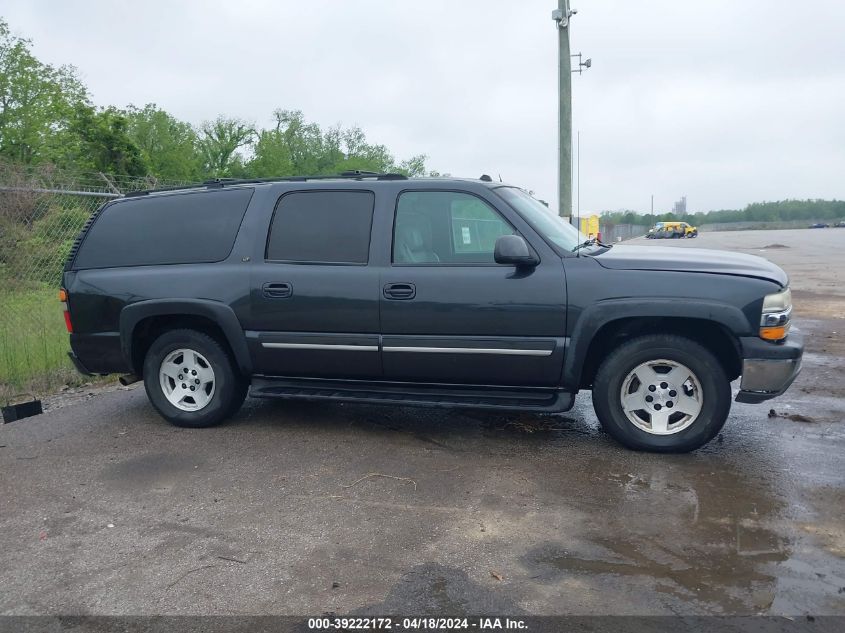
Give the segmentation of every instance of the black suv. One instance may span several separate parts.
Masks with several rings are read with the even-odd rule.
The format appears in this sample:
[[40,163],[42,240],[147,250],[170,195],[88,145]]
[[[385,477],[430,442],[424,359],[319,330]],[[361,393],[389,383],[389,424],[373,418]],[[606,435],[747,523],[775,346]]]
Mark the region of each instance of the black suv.
[[249,389],[252,396],[554,412],[569,410],[579,389],[590,389],[598,418],[610,435],[631,448],[658,451],[694,450],[714,437],[725,422],[731,405],[731,381],[742,375],[737,401],[759,402],[783,393],[799,372],[803,346],[796,332],[789,335],[791,300],[786,273],[764,259],[718,251],[604,244],[588,239],[524,191],[488,179],[416,179],[356,172],[330,178],[292,178],[269,181],[213,181],[198,187],[144,192],[109,202],[94,215],[79,236],[64,270],[63,285],[73,362],[82,373],[129,373],[126,382],[142,377],[151,403],[168,421],[181,426],[206,428],[237,412]]

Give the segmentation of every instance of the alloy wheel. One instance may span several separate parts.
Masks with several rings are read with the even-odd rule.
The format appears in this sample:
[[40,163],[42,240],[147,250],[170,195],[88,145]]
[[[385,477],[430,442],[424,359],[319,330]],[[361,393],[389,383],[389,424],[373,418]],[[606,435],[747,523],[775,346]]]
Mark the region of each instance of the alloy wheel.
[[168,353],[160,365],[159,380],[162,391],[170,404],[183,411],[197,411],[203,409],[212,399],[215,389],[215,376],[213,368],[209,362],[202,354],[190,349],[178,349]]
[[653,435],[669,435],[678,433],[691,426],[698,418],[702,408],[704,396],[700,380],[688,367],[678,362],[666,359],[660,359],[643,362],[630,371],[623,381],[620,394],[622,409],[627,419],[639,429]]

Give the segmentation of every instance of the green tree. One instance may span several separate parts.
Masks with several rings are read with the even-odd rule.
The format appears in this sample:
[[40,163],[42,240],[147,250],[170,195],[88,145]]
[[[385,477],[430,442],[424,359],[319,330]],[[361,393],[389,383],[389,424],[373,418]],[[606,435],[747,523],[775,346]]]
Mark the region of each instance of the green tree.
[[198,145],[203,161],[203,167],[206,174],[213,177],[228,177],[241,174],[243,170],[243,160],[236,154],[239,149],[249,146],[253,143],[256,132],[254,126],[236,118],[228,118],[221,115],[213,121],[206,121],[201,125]]
[[274,110],[275,128],[263,130],[258,133],[257,140],[254,147],[254,155],[249,164],[249,170],[257,177],[282,177],[294,174],[295,169],[289,140],[285,134],[287,128],[286,111]]
[[425,156],[419,155],[398,164],[385,145],[369,143],[363,130],[356,126],[345,129],[338,125],[323,131],[318,124],[307,122],[301,111],[277,109],[273,114],[275,124],[272,129],[260,131],[253,158],[247,165],[247,170],[261,177],[297,175],[328,175],[350,170],[381,172],[399,172],[413,177],[426,174]]
[[692,214],[676,215],[672,213],[656,214],[637,214],[633,212],[606,211],[601,213],[603,222],[612,224],[625,223],[651,225],[658,221],[685,221],[696,226],[712,223],[802,221],[835,220],[845,218],[845,201],[833,200],[783,200],[785,201],[752,203],[741,209],[728,209],[699,212]]
[[36,59],[32,53],[30,40],[17,37],[11,34],[8,24],[0,17],[0,156],[18,163],[29,164],[51,160],[61,162],[67,140],[66,136],[75,108],[88,102],[87,92],[72,66],[53,67]]
[[325,165],[321,165],[323,150],[323,138],[321,130],[318,124],[305,122],[302,111],[277,110],[273,113],[276,123],[275,128],[279,135],[280,142],[288,151],[292,164],[293,174],[320,174]]
[[422,177],[427,175],[427,170],[426,165],[427,155],[421,154],[401,162],[396,170],[397,172],[402,173],[410,177]]
[[38,60],[33,54],[30,40],[12,35],[7,23],[0,17],[0,160],[17,165],[53,165],[80,170],[94,170],[116,175],[151,176],[163,181],[196,181],[208,176],[240,177],[332,174],[349,170],[403,173],[413,177],[427,174],[424,154],[398,162],[386,146],[369,142],[362,128],[335,126],[323,129],[316,123],[308,122],[300,110],[275,109],[271,128],[260,130],[240,119],[221,116],[196,128],[152,104],[122,110],[111,106],[99,109],[90,102],[87,92],[72,66],[53,67]]
[[102,109],[96,109],[90,106],[85,105],[77,107],[71,129],[78,136],[81,153],[77,158],[77,164],[108,174],[135,176],[146,176],[149,172],[149,168],[142,155],[141,151],[129,135],[129,123],[125,113],[113,107]]
[[151,175],[160,180],[171,182],[181,182],[196,181],[201,178],[202,166],[202,158],[198,149],[198,135],[191,125],[177,119],[152,103],[140,108],[129,106],[126,113],[128,126],[127,133],[138,148],[144,161],[149,167]]

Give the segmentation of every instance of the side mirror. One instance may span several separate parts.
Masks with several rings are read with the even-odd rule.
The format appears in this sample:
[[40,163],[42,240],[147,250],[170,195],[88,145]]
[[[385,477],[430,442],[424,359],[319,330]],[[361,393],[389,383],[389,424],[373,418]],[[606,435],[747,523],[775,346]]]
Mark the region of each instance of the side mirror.
[[503,235],[498,238],[495,243],[494,254],[494,259],[496,263],[530,267],[536,266],[539,262],[537,256],[533,254],[525,240],[521,236],[515,235]]

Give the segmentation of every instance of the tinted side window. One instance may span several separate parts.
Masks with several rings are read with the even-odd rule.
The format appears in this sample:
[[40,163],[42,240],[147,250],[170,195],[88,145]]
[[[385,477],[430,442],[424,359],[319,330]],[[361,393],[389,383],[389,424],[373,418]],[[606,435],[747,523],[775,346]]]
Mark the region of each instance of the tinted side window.
[[481,199],[466,193],[425,191],[425,192],[403,192],[398,199],[394,230],[393,259],[395,263],[455,264],[466,263],[494,263],[494,248],[497,237],[515,232],[511,225],[496,211]]
[[266,258],[270,260],[309,263],[342,263],[367,264],[374,204],[374,193],[367,191],[308,191],[290,193],[281,198],[276,209],[268,238]]
[[252,188],[226,191],[206,192],[141,197],[118,202],[105,207],[83,240],[73,266],[77,269],[143,265],[212,262],[225,259],[231,251],[242,220],[252,195]]

